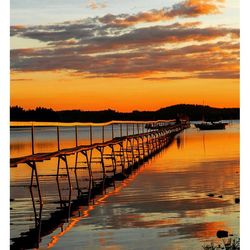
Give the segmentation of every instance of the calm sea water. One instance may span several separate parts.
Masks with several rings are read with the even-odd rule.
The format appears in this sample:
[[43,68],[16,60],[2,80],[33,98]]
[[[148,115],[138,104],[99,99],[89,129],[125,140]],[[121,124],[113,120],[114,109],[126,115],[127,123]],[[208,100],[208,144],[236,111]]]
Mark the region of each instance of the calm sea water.
[[[41,248],[53,247],[57,249],[191,249],[202,249],[202,245],[208,242],[218,242],[216,235],[217,230],[226,230],[235,235],[239,235],[239,204],[235,204],[234,199],[239,197],[239,121],[234,121],[225,130],[207,131],[199,131],[192,127],[177,135],[173,143],[148,162],[143,165],[132,175],[127,179],[121,182],[117,182],[115,188],[109,188],[104,196],[97,197],[90,206],[82,207],[70,219],[49,235],[43,237],[40,244]],[[34,227],[34,216],[31,197],[29,190],[26,186],[30,177],[30,168],[25,165],[21,165],[11,170],[11,238],[16,237],[22,232]],[[30,153],[29,131],[25,129],[16,129],[11,131],[11,153],[12,157]],[[45,199],[45,203],[42,214],[44,220],[48,218],[51,212],[59,206],[51,201],[58,199],[58,195],[54,179],[43,179],[42,188]],[[52,151],[56,149],[56,134],[53,128],[40,128],[39,139],[36,143],[36,150]],[[73,129],[66,129],[62,134],[62,143],[67,146],[74,145]],[[39,172],[54,172],[57,160],[39,164]],[[87,142],[88,132],[87,130],[81,140]],[[214,198],[206,195],[210,193],[214,193]],[[70,165],[75,161],[72,157]]]

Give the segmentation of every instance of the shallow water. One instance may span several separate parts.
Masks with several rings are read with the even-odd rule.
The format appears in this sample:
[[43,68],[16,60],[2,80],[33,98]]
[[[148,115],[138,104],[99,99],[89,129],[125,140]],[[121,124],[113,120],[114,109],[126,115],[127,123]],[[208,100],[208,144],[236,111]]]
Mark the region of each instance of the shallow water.
[[[174,142],[151,160],[143,165],[131,176],[122,182],[117,182],[115,189],[109,188],[105,196],[97,197],[92,205],[88,207],[82,207],[69,221],[49,235],[43,238],[40,244],[41,248],[53,247],[57,249],[185,249],[202,249],[202,245],[207,242],[218,241],[215,236],[218,230],[225,230],[239,236],[239,204],[235,204],[234,199],[239,196],[239,123],[235,122],[228,126],[226,130],[210,131],[199,131],[192,127],[177,135]],[[19,221],[17,211],[23,214],[24,207],[29,207],[32,212],[30,197],[28,192],[25,193],[12,188],[11,197],[15,197],[15,202],[11,203],[13,208],[11,222],[19,224],[19,228],[12,226],[11,231],[12,235],[17,235],[25,224],[32,228],[32,214],[28,210],[26,218],[30,218],[30,226],[27,220],[23,222]],[[12,170],[12,184],[21,183],[28,179],[29,168],[26,173],[23,166],[21,174],[19,167]],[[48,197],[56,197],[49,185],[54,182],[45,181]],[[43,213],[45,217],[53,207],[48,205]],[[213,193],[215,197],[207,197],[208,193]]]

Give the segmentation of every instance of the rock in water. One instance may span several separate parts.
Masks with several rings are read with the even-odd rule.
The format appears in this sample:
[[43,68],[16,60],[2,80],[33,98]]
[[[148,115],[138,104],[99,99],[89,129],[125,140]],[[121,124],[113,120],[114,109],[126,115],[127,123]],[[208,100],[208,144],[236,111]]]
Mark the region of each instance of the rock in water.
[[212,197],[214,197],[214,194],[213,193],[209,193],[208,195],[207,193],[207,196]]
[[223,238],[228,237],[228,231],[223,230],[219,230],[218,232],[217,230],[217,237],[219,238]]

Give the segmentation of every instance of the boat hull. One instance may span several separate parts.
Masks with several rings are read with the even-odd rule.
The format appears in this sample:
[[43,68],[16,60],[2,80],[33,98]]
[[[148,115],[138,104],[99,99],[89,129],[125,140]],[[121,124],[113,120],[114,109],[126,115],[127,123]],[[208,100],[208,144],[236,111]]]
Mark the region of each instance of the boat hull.
[[199,124],[195,124],[195,127],[200,129],[201,130],[220,130],[225,129],[225,128],[227,124],[228,123],[203,123]]

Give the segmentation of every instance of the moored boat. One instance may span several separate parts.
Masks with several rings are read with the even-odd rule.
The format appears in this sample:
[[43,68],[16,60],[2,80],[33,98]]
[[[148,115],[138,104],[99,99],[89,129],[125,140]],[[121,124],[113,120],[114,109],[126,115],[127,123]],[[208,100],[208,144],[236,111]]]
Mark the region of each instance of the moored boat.
[[201,130],[218,130],[225,129],[226,125],[228,125],[228,123],[222,122],[202,122],[204,123],[199,123],[195,124],[195,127],[200,129]]

